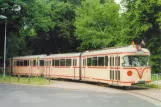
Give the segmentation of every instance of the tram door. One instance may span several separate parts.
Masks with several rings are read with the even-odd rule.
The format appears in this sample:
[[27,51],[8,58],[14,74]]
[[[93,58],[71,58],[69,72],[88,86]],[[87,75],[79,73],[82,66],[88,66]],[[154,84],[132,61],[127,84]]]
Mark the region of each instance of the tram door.
[[114,70],[115,72],[114,67],[114,56],[110,56],[110,69],[109,67],[110,71],[110,78],[111,84],[114,84],[114,78],[115,80],[114,76],[115,74]]
[[33,65],[33,60],[29,60],[29,75],[32,76],[33,72],[32,71],[34,70],[32,70],[34,63]]
[[45,60],[44,65],[44,72],[45,70],[44,75],[45,77],[50,78],[51,74],[51,60]]
[[14,60],[13,61],[13,74],[15,77],[16,71],[16,64],[17,66],[16,62],[18,61]]
[[77,67],[77,59],[73,59],[73,64],[74,72],[73,76],[74,74],[74,79],[76,79],[76,75]]
[[82,71],[82,80],[85,80],[85,78],[87,74],[86,75],[87,71],[86,73],[87,63],[87,59],[85,58],[84,57],[83,62],[82,66],[83,64]]
[[120,77],[120,56],[117,55],[115,58],[115,68],[116,66],[115,73],[115,79],[117,83],[117,85],[119,85]]

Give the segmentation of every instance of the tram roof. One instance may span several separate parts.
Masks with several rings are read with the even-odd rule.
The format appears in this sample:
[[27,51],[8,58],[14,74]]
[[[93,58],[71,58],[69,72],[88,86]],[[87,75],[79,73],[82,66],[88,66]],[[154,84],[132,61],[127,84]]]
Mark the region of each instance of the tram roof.
[[75,57],[79,57],[80,55],[80,53],[65,53],[61,54],[49,54],[51,55],[44,57],[47,58],[62,58]]
[[[106,54],[112,54],[123,53],[121,54],[126,53],[136,52],[137,51],[135,47],[136,46],[129,45],[131,46],[123,47],[112,47],[98,50],[94,50],[83,52],[82,56],[90,55],[101,54],[99,55],[103,54],[101,55]],[[43,59],[48,58],[68,58],[75,57],[79,57],[81,53],[80,52],[78,53],[69,53],[55,54],[51,54],[47,56],[46,54],[39,55],[35,55],[23,56],[13,57],[13,59],[30,59],[41,58],[45,58]],[[148,53],[150,54],[149,50],[144,48],[142,48],[142,50],[144,53]]]
[[[112,54],[123,53],[121,54],[126,53],[132,53],[137,52],[137,50],[135,46],[129,45],[131,46],[123,47],[118,47],[108,48],[97,50],[90,51],[83,53],[82,57],[83,56],[97,54]],[[150,54],[149,50],[145,48],[142,48],[141,51],[145,53],[149,53]]]
[[13,57],[13,59],[32,59],[39,58],[43,58],[48,55],[44,54],[41,54],[43,55],[35,55],[23,56]]

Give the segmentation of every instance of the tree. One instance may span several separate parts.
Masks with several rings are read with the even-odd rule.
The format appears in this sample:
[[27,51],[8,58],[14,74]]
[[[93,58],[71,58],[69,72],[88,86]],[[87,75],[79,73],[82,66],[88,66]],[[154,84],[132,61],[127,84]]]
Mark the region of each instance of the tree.
[[118,12],[119,10],[119,6],[112,0],[104,0],[103,4],[101,0],[101,3],[100,0],[86,0],[81,2],[83,4],[76,9],[76,13],[75,28],[76,26],[75,34],[78,39],[82,41],[81,45],[79,48],[79,50],[92,49],[101,48],[109,46],[113,46],[118,42],[119,32],[120,27],[119,26],[119,16]]
[[[27,55],[32,53],[33,51],[29,44],[27,42],[28,36],[36,36],[40,33],[43,32],[47,32],[55,26],[55,24],[52,20],[52,8],[51,10],[52,4],[54,2],[50,2],[50,0],[27,0],[13,0],[15,1],[7,0],[0,1],[0,10],[1,8],[0,14],[7,16],[7,55],[9,55],[8,57],[23,55]],[[14,41],[16,42],[11,42]]]
[[63,52],[63,53],[67,52],[71,52],[76,51],[76,48],[79,44],[74,36],[74,32],[75,28],[73,25],[75,17],[75,13],[74,8],[75,10],[75,5],[71,4],[70,2],[66,2],[57,0],[57,1],[51,3],[49,4],[53,4],[51,6],[51,12],[50,14],[52,18],[52,22],[54,22],[55,23],[53,28],[52,28],[47,32],[41,32],[40,30],[37,37],[30,37],[29,40],[30,43],[32,48],[34,49],[34,53],[36,54],[45,53],[49,54],[54,53],[58,53]]

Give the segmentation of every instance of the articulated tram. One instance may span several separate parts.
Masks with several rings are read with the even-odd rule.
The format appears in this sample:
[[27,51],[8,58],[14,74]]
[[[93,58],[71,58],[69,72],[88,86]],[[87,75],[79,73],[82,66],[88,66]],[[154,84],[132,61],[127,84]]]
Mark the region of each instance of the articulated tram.
[[8,68],[9,72],[12,72],[13,75],[27,75],[38,76],[42,75],[48,78],[57,78],[72,79],[86,81],[90,81],[97,82],[106,83],[110,85],[121,86],[130,86],[134,84],[145,83],[147,83],[151,81],[151,68],[149,65],[149,58],[150,54],[149,50],[132,45],[125,47],[113,48],[99,49],[101,50],[86,51],[78,53],[55,54],[47,55],[23,56],[25,57],[13,57],[10,61],[10,65],[13,65]]

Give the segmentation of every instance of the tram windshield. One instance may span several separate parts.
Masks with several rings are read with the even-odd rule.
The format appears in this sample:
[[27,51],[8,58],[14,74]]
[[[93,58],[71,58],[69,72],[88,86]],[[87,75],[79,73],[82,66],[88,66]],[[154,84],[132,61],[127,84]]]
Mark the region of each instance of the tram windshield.
[[138,67],[145,66],[143,67],[148,66],[149,66],[149,56],[124,56],[123,59],[124,61],[123,66],[126,67]]

